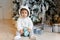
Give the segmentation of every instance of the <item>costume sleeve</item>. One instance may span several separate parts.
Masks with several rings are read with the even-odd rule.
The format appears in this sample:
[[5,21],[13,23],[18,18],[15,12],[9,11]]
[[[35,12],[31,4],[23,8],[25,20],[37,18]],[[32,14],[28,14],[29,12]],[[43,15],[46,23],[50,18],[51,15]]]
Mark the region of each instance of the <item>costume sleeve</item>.
[[21,26],[21,20],[17,20],[16,24],[18,32],[19,31],[24,28]]
[[33,29],[33,23],[31,19],[29,19],[29,21],[28,25],[31,30]]

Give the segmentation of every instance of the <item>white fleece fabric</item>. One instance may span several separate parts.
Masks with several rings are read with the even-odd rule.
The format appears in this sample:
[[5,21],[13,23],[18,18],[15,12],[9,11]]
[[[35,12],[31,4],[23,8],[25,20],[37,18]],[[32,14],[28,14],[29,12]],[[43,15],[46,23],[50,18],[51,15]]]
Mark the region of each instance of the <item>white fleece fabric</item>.
[[20,16],[16,22],[16,26],[17,28],[16,37],[15,35],[14,39],[18,39],[21,38],[21,35],[19,31],[25,27],[32,29],[31,30],[30,35],[33,35],[33,23],[29,17],[30,15],[30,11],[28,7],[26,6],[21,6],[19,10],[19,14],[20,14],[20,10],[23,8],[27,9],[29,13],[29,15],[25,18],[21,18]]
[[33,25],[33,24],[30,18],[28,17],[24,18],[20,18],[18,19],[16,24],[17,26],[17,30],[19,31],[24,28],[26,27],[31,29],[32,31]]
[[[29,10],[28,6],[24,6],[22,4],[19,10],[19,14],[21,14],[20,12],[22,8],[26,8],[24,9],[28,10],[29,14],[26,18],[23,18],[19,17],[16,24],[18,32],[20,29],[24,29],[22,28],[27,27],[31,29],[33,28],[33,24],[30,18],[29,19],[30,14],[30,10]],[[20,16],[21,16],[22,15],[20,15]]]

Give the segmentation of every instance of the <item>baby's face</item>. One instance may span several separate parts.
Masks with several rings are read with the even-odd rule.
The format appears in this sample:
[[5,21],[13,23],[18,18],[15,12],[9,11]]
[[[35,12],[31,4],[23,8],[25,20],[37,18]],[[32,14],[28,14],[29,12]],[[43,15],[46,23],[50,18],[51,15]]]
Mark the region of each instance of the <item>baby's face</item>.
[[21,11],[21,15],[23,18],[27,17],[28,13],[27,10],[23,10]]

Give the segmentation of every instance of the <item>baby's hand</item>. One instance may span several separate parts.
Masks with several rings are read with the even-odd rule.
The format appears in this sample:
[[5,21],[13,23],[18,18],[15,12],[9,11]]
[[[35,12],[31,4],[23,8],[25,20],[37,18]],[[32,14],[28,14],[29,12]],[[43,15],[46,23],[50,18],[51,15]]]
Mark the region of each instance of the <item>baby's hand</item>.
[[30,30],[32,29],[28,28],[28,32],[32,31]]
[[20,30],[20,34],[23,34],[25,32],[22,30]]

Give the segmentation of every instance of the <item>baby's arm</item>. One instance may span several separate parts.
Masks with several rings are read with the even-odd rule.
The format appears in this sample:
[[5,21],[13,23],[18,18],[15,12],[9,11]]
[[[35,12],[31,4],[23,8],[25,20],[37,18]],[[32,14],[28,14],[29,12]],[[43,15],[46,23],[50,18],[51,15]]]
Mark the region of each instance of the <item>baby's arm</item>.
[[29,21],[28,26],[29,24],[28,30],[29,32],[33,30],[33,23],[31,19],[29,19]]
[[19,20],[18,19],[16,23],[17,29],[18,32],[19,30],[20,34],[23,34],[23,27],[21,25],[21,21]]

